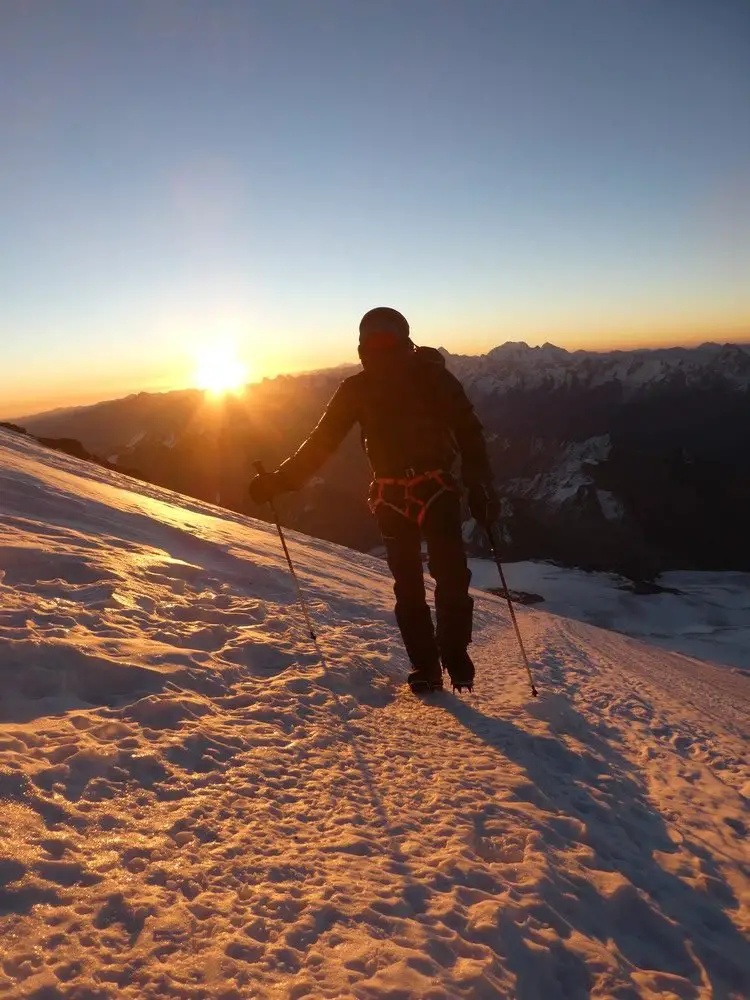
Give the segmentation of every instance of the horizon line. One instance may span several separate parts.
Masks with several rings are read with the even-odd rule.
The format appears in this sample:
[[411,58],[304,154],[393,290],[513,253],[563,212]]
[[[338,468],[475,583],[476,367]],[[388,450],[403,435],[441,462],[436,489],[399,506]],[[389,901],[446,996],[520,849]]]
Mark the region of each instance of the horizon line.
[[[492,353],[508,346],[522,347],[529,351],[541,351],[547,348],[569,355],[584,354],[594,354],[598,355],[674,351],[695,351],[710,347],[735,347],[750,348],[750,336],[728,341],[704,340],[687,344],[677,344],[598,349],[594,348],[579,348],[571,349],[557,346],[549,340],[540,345],[529,345],[525,340],[508,340],[484,351],[461,353],[439,346],[438,350],[447,355],[459,358],[486,357]],[[27,410],[14,416],[0,416],[0,422],[12,422],[113,403],[141,395],[164,395],[180,392],[206,393],[204,390],[192,385],[184,385],[171,388],[152,388],[134,389],[119,395],[87,401],[89,395],[76,401],[53,404],[47,408]],[[244,392],[251,387],[281,378],[292,378],[334,371],[345,368],[359,367],[359,361],[342,361],[317,368],[306,368],[280,371],[243,384],[240,391]]]

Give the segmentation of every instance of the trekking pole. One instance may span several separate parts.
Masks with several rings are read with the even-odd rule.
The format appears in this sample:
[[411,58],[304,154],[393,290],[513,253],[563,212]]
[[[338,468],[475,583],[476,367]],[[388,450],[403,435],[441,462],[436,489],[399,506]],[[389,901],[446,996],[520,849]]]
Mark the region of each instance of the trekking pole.
[[[327,670],[327,664],[323,653],[320,647],[317,636],[313,628],[308,609],[288,548],[276,507],[272,498],[268,500],[270,506],[296,591],[297,597],[302,610],[309,634],[323,667]],[[256,461],[252,464],[259,475],[265,475],[266,471],[262,461]]]
[[485,526],[488,535],[493,556],[499,572],[502,585],[507,601],[512,621],[518,641],[529,682],[532,696],[537,698],[538,692],[534,683],[526,652],[523,643],[515,612],[510,595],[501,561],[498,552],[496,539],[494,531],[495,524]]

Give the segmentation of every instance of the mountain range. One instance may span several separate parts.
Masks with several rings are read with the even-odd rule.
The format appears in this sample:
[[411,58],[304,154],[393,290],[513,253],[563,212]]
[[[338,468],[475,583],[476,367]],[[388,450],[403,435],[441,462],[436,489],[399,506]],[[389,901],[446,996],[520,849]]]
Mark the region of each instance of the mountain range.
[[[750,499],[750,346],[708,343],[699,347],[598,353],[508,342],[479,357],[443,353],[448,367],[462,381],[483,423],[503,505],[505,555],[510,558],[544,558],[589,569],[617,570],[636,580],[648,580],[664,569],[750,569],[750,533],[745,528]],[[339,381],[356,368],[344,366],[301,375],[278,376],[247,387],[242,395],[210,403],[199,390],[136,395],[91,406],[28,417],[20,421],[32,434],[73,439],[111,464],[134,470],[147,480],[241,512],[259,514],[246,495],[257,458],[271,468],[296,448],[313,426]],[[369,472],[355,432],[305,489],[280,501],[282,522],[311,534],[366,551],[380,542],[364,500]],[[487,553],[484,535],[471,520],[465,526],[470,552]]]

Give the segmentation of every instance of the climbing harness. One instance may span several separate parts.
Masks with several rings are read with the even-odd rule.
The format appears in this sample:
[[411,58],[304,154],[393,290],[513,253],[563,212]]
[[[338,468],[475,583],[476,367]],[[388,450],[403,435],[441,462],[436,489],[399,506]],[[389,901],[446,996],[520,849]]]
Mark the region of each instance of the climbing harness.
[[429,508],[438,497],[447,492],[458,492],[457,486],[453,477],[441,470],[431,470],[418,473],[412,469],[405,469],[405,477],[394,477],[376,476],[371,484],[368,499],[370,509],[374,514],[380,506],[390,507],[406,518],[421,526]]

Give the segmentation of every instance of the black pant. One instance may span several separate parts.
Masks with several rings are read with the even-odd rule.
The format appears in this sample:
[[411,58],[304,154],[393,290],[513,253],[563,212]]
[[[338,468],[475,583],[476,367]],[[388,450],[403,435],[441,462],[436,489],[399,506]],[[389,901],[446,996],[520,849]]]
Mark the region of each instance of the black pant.
[[[428,508],[421,527],[392,508],[383,505],[377,508],[376,515],[386,549],[388,565],[393,575],[396,600],[395,614],[410,661],[415,667],[428,669],[436,667],[441,657],[444,661],[467,647],[471,641],[473,601],[468,592],[471,575],[467,565],[461,529],[460,501],[456,493],[446,492],[437,497]],[[426,540],[428,552],[428,568],[435,582],[436,633],[426,598],[421,552],[421,536]]]

